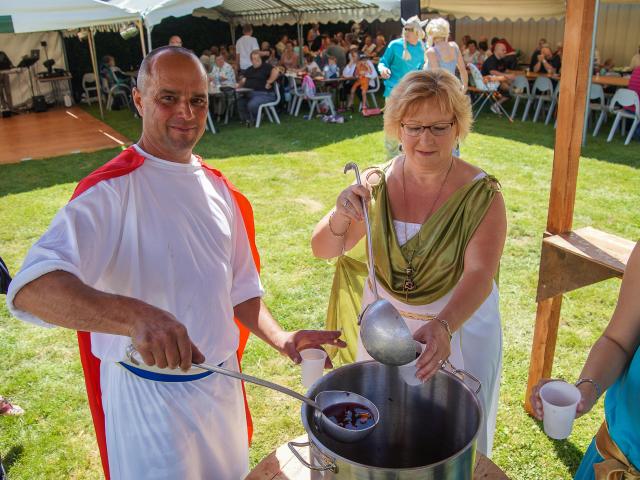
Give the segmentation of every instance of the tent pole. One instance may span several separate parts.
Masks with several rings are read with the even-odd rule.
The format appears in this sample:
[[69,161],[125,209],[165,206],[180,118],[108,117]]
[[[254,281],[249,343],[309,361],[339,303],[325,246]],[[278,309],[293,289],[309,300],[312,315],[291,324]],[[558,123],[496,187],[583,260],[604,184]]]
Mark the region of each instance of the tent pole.
[[144,31],[143,27],[142,22],[141,20],[136,20],[136,23],[139,31],[140,37],[141,47],[143,58],[146,57],[147,53],[145,44],[144,35]]
[[586,106],[584,114],[584,120],[582,140],[582,147],[586,146],[587,133],[588,127],[588,119],[590,111],[590,93],[592,84],[592,80],[594,64],[594,60],[596,45],[596,39],[600,4],[600,0],[596,0],[595,7],[593,29],[591,47],[591,52],[589,66],[589,71],[587,89],[587,95]]
[[88,43],[89,41],[90,54],[93,71],[96,81],[97,92],[100,112],[101,119],[104,119],[104,115],[102,99],[102,82],[98,71],[94,40],[93,34],[93,30],[89,27]]
[[230,20],[229,25],[230,28],[231,44],[235,46],[236,42],[236,25],[234,21],[235,20]]
[[303,30],[303,26],[301,21],[302,19],[302,14],[299,13],[296,15],[297,19],[297,31],[299,50],[300,54],[299,55],[299,64],[301,68],[304,64],[304,49]]
[[153,26],[148,25],[145,20],[145,24],[147,31],[147,44],[148,50],[150,53],[153,49],[152,42],[152,32]]
[[[69,71],[69,64],[66,46],[64,36],[62,32],[63,31],[59,31],[60,40],[62,44],[63,58],[64,58],[65,66],[65,70]],[[67,86],[69,93],[72,98],[74,97],[73,92],[73,90],[71,80],[67,80]],[[75,100],[74,98],[74,102],[75,104]]]

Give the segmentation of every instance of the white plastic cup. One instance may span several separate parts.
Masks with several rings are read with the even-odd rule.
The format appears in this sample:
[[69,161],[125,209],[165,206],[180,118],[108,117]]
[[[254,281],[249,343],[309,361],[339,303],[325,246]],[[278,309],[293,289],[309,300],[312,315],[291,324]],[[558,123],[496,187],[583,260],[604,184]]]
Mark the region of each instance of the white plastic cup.
[[327,353],[321,349],[306,349],[299,352],[302,358],[301,366],[302,368],[302,383],[305,388],[311,387],[316,381],[322,377]]
[[567,438],[571,432],[576,413],[577,406],[581,398],[581,394],[578,388],[573,385],[563,381],[552,381],[543,385],[540,390],[540,395],[543,406],[543,424],[545,433],[551,438],[559,440]]
[[418,358],[426,346],[426,345],[416,341],[415,343],[416,347],[416,358],[411,362],[407,364],[399,366],[399,374],[406,384],[411,386],[415,386],[419,385],[423,382],[416,377],[417,369],[416,363],[417,365]]

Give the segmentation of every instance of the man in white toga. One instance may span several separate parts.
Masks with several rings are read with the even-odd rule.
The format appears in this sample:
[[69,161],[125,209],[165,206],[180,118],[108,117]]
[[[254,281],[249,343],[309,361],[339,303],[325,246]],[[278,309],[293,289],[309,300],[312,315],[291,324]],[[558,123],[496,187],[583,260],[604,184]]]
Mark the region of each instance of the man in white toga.
[[[203,134],[208,107],[207,75],[197,57],[181,47],[162,47],[150,53],[142,63],[133,99],[144,124],[141,140],[80,182],[70,203],[59,211],[46,233],[32,247],[7,293],[8,308],[19,318],[39,325],[56,325],[78,330],[83,368],[106,477],[114,479],[241,479],[248,472],[248,418],[241,381],[201,370],[191,365],[205,361],[237,371],[248,329],[294,361],[299,361],[299,349],[327,343],[344,346],[337,332],[308,331],[284,332],[263,305],[251,207],[247,199],[217,171],[205,165],[191,151]],[[124,361],[131,342],[145,362],[137,365]]]

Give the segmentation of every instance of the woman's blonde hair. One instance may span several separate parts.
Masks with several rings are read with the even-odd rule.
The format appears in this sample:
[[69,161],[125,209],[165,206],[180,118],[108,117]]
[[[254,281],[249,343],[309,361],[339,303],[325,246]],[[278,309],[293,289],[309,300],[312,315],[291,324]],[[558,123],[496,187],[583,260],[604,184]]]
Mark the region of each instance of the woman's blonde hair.
[[417,71],[406,74],[400,82],[396,85],[387,99],[384,111],[384,130],[387,137],[396,140],[400,140],[401,123],[407,114],[411,113],[422,107],[425,100],[435,99],[442,111],[453,113],[458,134],[458,140],[462,141],[468,134],[472,125],[472,113],[469,97],[463,93],[460,81],[448,71],[439,68],[428,71]]
[[427,46],[428,48],[432,46],[435,38],[443,38],[447,41],[449,36],[450,30],[450,26],[448,21],[443,18],[435,18],[428,23],[425,29],[427,38]]

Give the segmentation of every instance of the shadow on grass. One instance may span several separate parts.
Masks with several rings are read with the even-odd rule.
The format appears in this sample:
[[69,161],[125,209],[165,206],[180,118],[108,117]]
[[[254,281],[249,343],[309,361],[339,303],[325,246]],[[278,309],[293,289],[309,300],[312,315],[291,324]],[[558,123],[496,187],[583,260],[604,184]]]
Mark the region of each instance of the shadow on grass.
[[[479,134],[504,138],[529,145],[537,145],[551,149],[554,148],[556,131],[553,127],[552,122],[546,126],[543,121],[533,122],[529,120],[525,122],[520,121],[523,109],[521,107],[513,123],[509,123],[508,119],[489,113],[482,113],[474,123],[473,131]],[[618,135],[609,143],[605,141],[612,123],[612,118],[608,123],[603,126],[597,137],[592,136],[593,126],[590,127],[587,133],[587,144],[582,149],[581,156],[608,162],[630,166],[636,168],[640,168],[640,141],[633,139],[629,146],[624,146],[624,138]],[[507,112],[511,114],[511,105],[510,102],[507,106]]]
[[[572,477],[574,476],[585,453],[580,449],[570,440],[557,440],[551,439],[557,457],[565,466]],[[534,420],[540,431],[544,433],[543,421]]]
[[7,453],[7,454],[2,457],[2,464],[8,474],[12,467],[24,452],[24,447],[21,445],[11,446],[11,449]]

